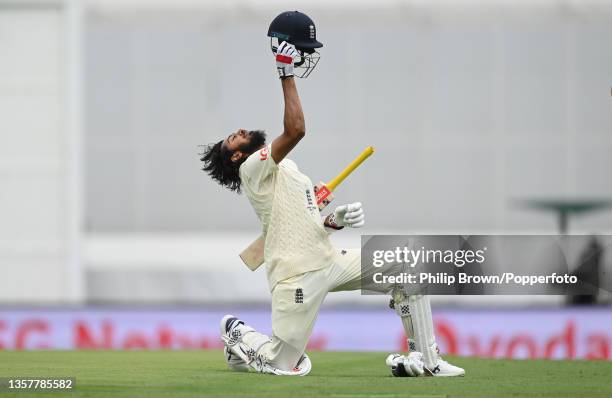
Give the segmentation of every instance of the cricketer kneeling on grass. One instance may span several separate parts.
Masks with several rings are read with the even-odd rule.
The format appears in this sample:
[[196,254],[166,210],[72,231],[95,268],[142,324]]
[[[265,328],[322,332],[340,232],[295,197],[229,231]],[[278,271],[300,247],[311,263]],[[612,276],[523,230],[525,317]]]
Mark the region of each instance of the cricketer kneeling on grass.
[[[227,314],[221,321],[221,336],[225,345],[224,354],[230,369],[238,371],[253,371],[279,375],[307,375],[311,369],[311,363],[305,351],[319,309],[328,292],[360,289],[361,281],[360,249],[338,250],[331,245],[329,234],[345,227],[358,228],[364,225],[364,213],[361,203],[357,202],[339,206],[325,218],[321,217],[315,198],[315,192],[311,180],[298,169],[297,165],[286,157],[305,135],[304,117],[294,78],[294,65],[302,65],[305,59],[314,49],[323,46],[316,39],[312,20],[298,11],[280,14],[271,26],[269,35],[292,39],[273,47],[284,96],[284,132],[268,144],[264,131],[249,131],[240,129],[223,140],[208,146],[203,153],[204,170],[215,180],[231,190],[245,193],[263,225],[265,240],[264,256],[268,281],[272,296],[272,334],[271,338],[255,330],[236,317]],[[393,306],[401,318],[409,339],[411,351],[408,355],[390,354],[386,362],[395,376],[463,376],[464,370],[448,363],[439,356],[435,340],[429,300],[426,296],[407,296],[398,289],[393,289]]]

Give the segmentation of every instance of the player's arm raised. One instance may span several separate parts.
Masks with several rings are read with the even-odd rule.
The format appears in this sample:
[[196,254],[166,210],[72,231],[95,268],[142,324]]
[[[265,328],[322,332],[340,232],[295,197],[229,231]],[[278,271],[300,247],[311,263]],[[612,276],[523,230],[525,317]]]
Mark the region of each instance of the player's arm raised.
[[277,69],[280,75],[284,98],[284,132],[271,143],[271,155],[273,159],[277,164],[284,159],[286,155],[290,152],[305,135],[305,126],[304,117],[299,97],[293,75],[293,64],[296,57],[299,56],[294,46],[283,41],[279,47],[276,54]]

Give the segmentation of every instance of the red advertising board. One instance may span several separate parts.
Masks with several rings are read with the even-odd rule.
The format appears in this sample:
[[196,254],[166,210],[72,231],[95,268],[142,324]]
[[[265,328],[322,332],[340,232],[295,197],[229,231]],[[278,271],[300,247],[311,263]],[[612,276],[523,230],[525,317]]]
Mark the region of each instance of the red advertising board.
[[[0,309],[0,349],[214,349],[222,347],[218,333],[218,322],[227,311],[212,309],[125,309],[82,308],[78,309]],[[443,353],[466,356],[524,358],[610,359],[612,346],[612,310],[570,308],[538,310],[458,310],[446,309],[434,310],[434,321],[438,343]],[[392,311],[355,310],[327,310],[320,313],[308,349],[330,350],[395,352],[406,350],[406,345],[400,321]],[[270,315],[268,310],[229,310],[263,333],[270,333]]]

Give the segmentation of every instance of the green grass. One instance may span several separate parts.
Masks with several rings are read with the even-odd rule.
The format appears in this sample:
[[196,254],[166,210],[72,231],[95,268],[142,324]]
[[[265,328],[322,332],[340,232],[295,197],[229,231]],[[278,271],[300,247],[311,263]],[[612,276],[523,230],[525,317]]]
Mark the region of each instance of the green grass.
[[385,353],[346,353],[314,352],[310,354],[313,364],[312,373],[305,377],[280,377],[251,373],[247,374],[235,373],[228,370],[219,351],[154,351],[147,352],[95,351],[0,351],[0,376],[76,377],[76,390],[72,392],[0,392],[0,397],[41,397],[45,396],[154,398],[159,397],[294,397],[330,397],[334,398],[369,397],[564,397],[612,397],[612,362],[560,361],[518,361],[460,358],[448,358],[453,363],[466,368],[466,378],[393,378],[384,363]]

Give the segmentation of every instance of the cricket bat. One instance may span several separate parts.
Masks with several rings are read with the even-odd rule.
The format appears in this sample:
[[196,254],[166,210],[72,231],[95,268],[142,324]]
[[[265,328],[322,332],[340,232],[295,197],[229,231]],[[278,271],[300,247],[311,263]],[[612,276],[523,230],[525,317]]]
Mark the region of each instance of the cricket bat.
[[[326,184],[321,182],[314,187],[316,200],[320,211],[322,210],[334,199],[333,192],[346,178],[374,152],[374,148],[369,146],[332,180]],[[261,235],[244,250],[239,255],[242,260],[250,270],[255,271],[264,261],[264,255],[265,237]]]

